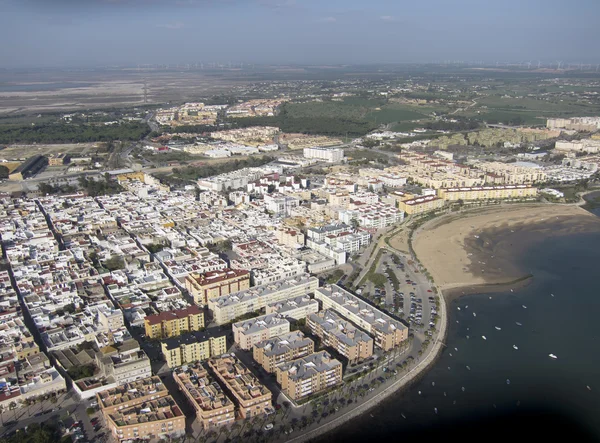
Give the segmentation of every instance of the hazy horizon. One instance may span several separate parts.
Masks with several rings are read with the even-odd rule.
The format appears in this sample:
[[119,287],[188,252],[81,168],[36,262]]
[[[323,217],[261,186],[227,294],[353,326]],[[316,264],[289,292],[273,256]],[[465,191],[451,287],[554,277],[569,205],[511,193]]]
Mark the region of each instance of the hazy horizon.
[[476,0],[413,2],[374,0],[367,2],[355,0],[92,0],[0,0],[0,33],[5,43],[0,49],[1,66],[5,68],[154,64],[169,64],[203,62],[275,64],[335,64],[426,63],[481,60],[487,62],[514,60],[553,63],[559,60],[566,62],[600,63],[600,58],[595,51],[595,42],[600,41],[600,29],[594,21],[600,15],[600,2],[593,0],[578,0],[576,7],[563,2],[531,0],[525,5],[519,0],[490,3]]

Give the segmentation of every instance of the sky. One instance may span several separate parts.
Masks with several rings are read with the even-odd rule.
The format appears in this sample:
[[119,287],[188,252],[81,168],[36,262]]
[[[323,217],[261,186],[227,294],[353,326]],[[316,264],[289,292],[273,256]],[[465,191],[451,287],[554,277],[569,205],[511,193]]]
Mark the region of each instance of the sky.
[[316,64],[421,63],[452,61],[523,61],[600,63],[600,26],[596,25],[600,14],[600,0],[374,0],[0,0],[0,67],[87,66],[219,62],[223,63]]

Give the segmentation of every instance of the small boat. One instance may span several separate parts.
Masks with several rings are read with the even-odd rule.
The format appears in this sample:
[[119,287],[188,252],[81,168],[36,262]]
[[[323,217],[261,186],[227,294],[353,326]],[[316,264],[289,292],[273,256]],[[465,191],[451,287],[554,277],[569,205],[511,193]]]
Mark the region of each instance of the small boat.
[[456,405],[456,400],[454,400],[453,403],[453,405]]
[[418,391],[418,394],[421,395],[421,391]]
[[455,351],[459,351],[458,350],[455,346],[454,350],[455,348]]
[[518,347],[515,345],[513,345],[513,349],[518,350]]
[[482,339],[487,340],[487,338],[486,337],[482,335]]
[[[445,391],[443,394],[446,398],[447,395]],[[588,388],[589,388],[589,387],[588,386]]]
[[470,371],[471,370],[470,365],[469,367],[467,364],[466,369]]
[[468,309],[468,305],[467,306],[466,304],[465,309]]
[[474,235],[474,237],[478,239],[480,237],[478,235]]
[[433,385],[431,386],[435,386],[435,382],[430,383]]
[[553,293],[549,294],[553,297],[554,297],[554,294]]
[[553,354],[549,354],[549,357],[553,359],[557,359],[557,356]]
[[589,391],[591,391],[591,387],[588,385],[586,386]]
[[374,418],[374,415],[372,414],[369,415],[371,416],[369,417]]
[[471,337],[468,335],[465,337],[468,339]]
[[476,313],[474,312],[473,311],[473,316],[476,317]]
[[451,370],[451,367],[448,366],[448,370]]
[[514,292],[514,290],[512,289],[509,291]]
[[502,329],[500,327],[496,326],[495,325],[495,329],[500,331]]
[[467,331],[471,330],[469,329],[471,328],[467,327]]
[[465,387],[463,387],[465,386],[461,387],[461,389],[464,393],[465,390]]
[[449,353],[449,356],[452,357],[453,356],[452,353]]
[[435,414],[438,414],[438,410],[439,409],[435,408],[434,409]]
[[521,326],[523,325],[519,322],[516,322],[516,325]]
[[458,308],[456,309],[460,311],[462,309],[460,307],[456,307]]
[[402,412],[401,414],[402,418],[406,419],[406,417]]
[[510,381],[508,378],[506,381],[507,386],[508,385],[510,385]]
[[491,300],[492,298],[490,295],[489,299]]
[[457,325],[459,322],[457,319],[456,321]]
[[526,309],[527,309],[526,305],[522,305],[523,308]]

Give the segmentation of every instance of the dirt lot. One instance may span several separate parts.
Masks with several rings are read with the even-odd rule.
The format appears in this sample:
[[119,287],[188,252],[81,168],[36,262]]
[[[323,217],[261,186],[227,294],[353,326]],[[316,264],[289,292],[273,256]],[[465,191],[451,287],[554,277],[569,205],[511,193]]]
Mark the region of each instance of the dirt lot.
[[56,155],[60,153],[65,154],[69,153],[75,156],[86,156],[94,153],[101,148],[102,143],[79,143],[77,144],[47,144],[25,145],[10,145],[0,151],[0,159],[11,161],[12,160],[25,159],[34,155],[41,154],[48,156]]

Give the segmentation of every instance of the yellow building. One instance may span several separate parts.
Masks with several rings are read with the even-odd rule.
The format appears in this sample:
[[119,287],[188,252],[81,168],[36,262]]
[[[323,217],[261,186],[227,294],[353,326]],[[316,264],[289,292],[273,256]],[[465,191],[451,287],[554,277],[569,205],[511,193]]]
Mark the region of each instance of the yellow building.
[[155,315],[145,317],[145,331],[148,338],[153,339],[157,339],[175,337],[188,332],[198,331],[204,327],[204,313],[196,306],[191,306],[184,309],[165,312]]
[[488,186],[482,187],[460,188],[441,189],[438,191],[440,198],[449,201],[455,201],[462,200],[466,201],[473,200],[492,200],[503,199],[526,198],[535,198],[538,193],[538,189],[534,187],[525,185],[507,185],[503,186]]
[[250,285],[250,273],[246,270],[228,268],[221,271],[207,272],[202,274],[194,273],[189,274],[185,280],[185,286],[197,305],[206,305],[210,299],[249,289]]
[[165,340],[161,344],[162,353],[165,360],[170,368],[178,367],[187,363],[205,360],[211,357],[222,355],[227,352],[226,336],[214,337],[208,337],[206,334],[198,332],[191,332],[191,333]]
[[444,200],[432,195],[425,196],[402,201],[399,202],[399,210],[403,211],[410,215],[415,214],[420,214],[438,209],[444,206],[445,203]]
[[277,365],[281,363],[297,359],[314,353],[314,342],[308,338],[300,331],[295,331],[256,343],[253,347],[253,357],[256,362],[263,367],[264,370],[270,373],[274,372]]

